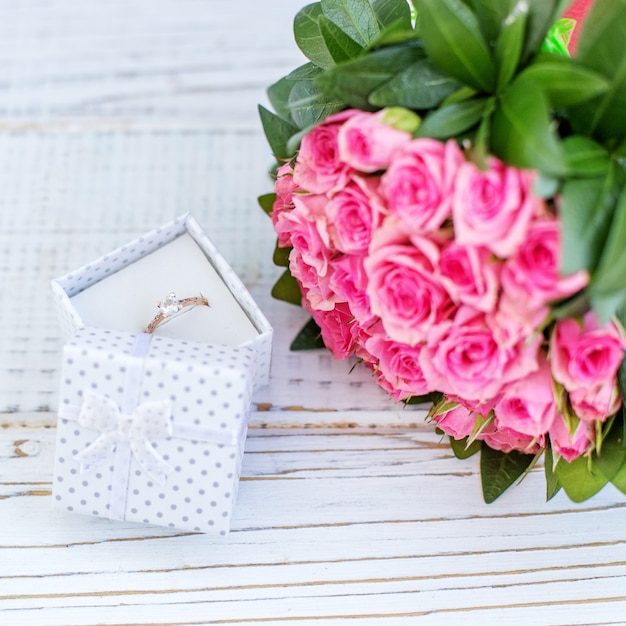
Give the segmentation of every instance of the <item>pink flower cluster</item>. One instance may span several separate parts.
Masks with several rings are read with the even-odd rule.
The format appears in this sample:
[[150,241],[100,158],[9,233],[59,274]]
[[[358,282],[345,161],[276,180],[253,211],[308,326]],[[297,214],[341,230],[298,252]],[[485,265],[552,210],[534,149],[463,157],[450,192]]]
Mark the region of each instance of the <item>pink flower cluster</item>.
[[331,116],[304,137],[296,160],[279,168],[272,217],[281,247],[290,247],[290,270],[301,286],[304,304],[320,327],[325,344],[337,359],[355,355],[371,368],[379,384],[398,400],[438,391],[449,397],[448,409],[435,417],[440,429],[458,439],[480,432],[479,437],[495,449],[534,452],[550,441],[554,451],[570,461],[593,448],[597,421],[603,422],[620,408],[622,401],[616,381],[626,342],[616,324],[599,326],[592,312],[582,318],[550,322],[551,303],[577,294],[590,280],[584,271],[565,277],[560,275],[560,224],[553,206],[533,193],[534,173],[510,167],[492,157],[483,171],[455,143],[413,136],[386,123],[385,112],[370,113],[352,109]]

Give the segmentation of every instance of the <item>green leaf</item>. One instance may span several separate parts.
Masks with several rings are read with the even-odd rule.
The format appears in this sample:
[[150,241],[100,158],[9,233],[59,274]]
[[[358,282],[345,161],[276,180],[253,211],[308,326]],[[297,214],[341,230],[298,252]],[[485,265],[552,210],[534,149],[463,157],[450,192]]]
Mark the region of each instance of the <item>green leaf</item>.
[[320,30],[328,51],[334,62],[338,64],[358,57],[363,51],[363,47],[355,41],[325,16],[321,16],[319,19]]
[[575,60],[581,65],[606,77],[610,83],[610,89],[602,95],[577,107],[570,112],[575,130],[583,134],[590,134],[600,141],[612,146],[626,137],[626,117],[624,113],[626,106],[626,57],[623,53],[624,40],[626,39],[626,0],[613,0],[602,2],[596,2],[586,20],[581,35]]
[[380,28],[377,16],[372,6],[368,0],[321,0],[321,8],[325,16],[334,23],[345,33],[355,41],[365,47],[380,33]]
[[498,40],[504,22],[519,0],[470,0],[468,4],[470,5],[477,17],[486,40],[490,43]]
[[316,124],[330,115],[345,108],[345,104],[336,98],[331,98],[324,95],[322,91],[318,88],[314,81],[300,81],[295,83],[290,93],[289,100],[289,107],[293,119],[298,128],[296,128],[293,134],[299,129],[312,126]]
[[[620,390],[623,398],[626,398],[626,359],[622,361],[622,362],[618,372],[618,381]],[[626,409],[622,406],[622,413],[623,415]],[[626,427],[626,419],[625,422],[625,429]]]
[[614,316],[626,297],[626,188],[622,188],[601,254],[600,260],[596,270],[593,274],[588,292],[592,306],[604,322]]
[[546,500],[549,501],[560,491],[561,485],[554,470],[554,459],[551,446],[547,446],[545,452],[544,466],[546,482]]
[[524,43],[524,38],[528,15],[528,5],[524,3],[516,3],[513,9],[503,21],[501,30],[497,42],[495,50],[495,57],[498,70],[497,75],[497,86],[500,90],[509,83],[513,77],[520,61]]
[[559,108],[573,106],[590,99],[608,90],[609,82],[601,75],[596,72],[578,66],[568,61],[561,62],[544,62],[531,65],[521,73],[524,78],[536,82],[547,96],[553,106]]
[[562,270],[563,274],[570,274],[585,268],[591,273],[596,268],[603,250],[610,226],[618,196],[621,190],[623,176],[617,166],[611,166],[604,176],[581,179],[569,178],[563,185],[561,197],[560,213],[563,247]]
[[535,456],[514,451],[506,453],[494,449],[484,444],[481,450],[480,469],[484,501],[488,504],[493,502],[521,476],[533,461]]
[[293,28],[295,40],[299,48],[306,57],[317,65],[323,68],[332,67],[335,63],[327,48],[319,27],[319,18],[322,14],[321,4],[317,2],[304,7],[295,15]]
[[619,470],[616,475],[612,478],[611,483],[618,489],[623,493],[626,494],[626,463],[624,463]]
[[610,167],[610,157],[606,150],[599,144],[589,138],[576,135],[571,135],[563,140],[563,147],[568,171],[573,175],[591,177],[605,175]]
[[289,255],[292,249],[291,247],[281,247],[276,244],[273,256],[273,261],[275,265],[282,267],[289,267]]
[[620,469],[626,461],[626,449],[624,439],[624,428],[620,420],[615,419],[608,433],[602,437],[602,448],[600,453],[594,453],[593,459],[604,476],[610,481],[617,475]]
[[277,115],[289,123],[293,123],[288,106],[289,95],[294,83],[289,77],[285,77],[270,86],[267,90],[267,95],[272,106]]
[[487,99],[474,99],[454,103],[436,110],[428,115],[423,121],[416,134],[419,137],[431,137],[437,139],[444,139],[457,136],[474,127],[482,118],[487,106]]
[[278,280],[272,289],[271,294],[276,299],[300,306],[302,302],[302,294],[298,282],[291,274],[289,270],[286,270]]
[[517,167],[535,169],[558,176],[562,175],[566,170],[564,156],[554,130],[547,100],[542,91],[534,82],[518,77],[509,87],[503,95],[494,115],[492,133],[492,147],[497,156],[509,164]]
[[429,59],[421,59],[396,75],[390,80],[370,93],[369,102],[374,105],[383,107],[388,106],[400,106],[415,109],[429,109],[437,106],[449,95],[458,90],[460,86],[458,82],[435,68]]
[[280,117],[265,108],[260,104],[258,108],[264,132],[274,156],[278,159],[288,159],[294,155],[287,151],[287,144],[288,140],[298,129]]
[[562,14],[568,5],[571,4],[571,0],[525,0],[530,6],[526,40],[523,57],[525,59],[536,54],[542,47],[548,33],[552,26]]
[[411,16],[409,4],[406,0],[373,0],[372,5],[376,18],[382,30],[387,27],[397,24],[411,29]]
[[484,39],[475,14],[460,0],[422,0],[419,5],[419,10],[423,43],[428,55],[439,68],[460,81],[480,91],[492,92],[495,87],[496,72],[488,46]]
[[622,188],[615,210],[598,267],[593,277],[591,293],[597,290],[598,292],[624,290],[626,289],[626,188]]
[[258,197],[258,202],[261,207],[265,213],[269,215],[273,209],[274,202],[276,201],[277,195],[276,193],[268,193]]
[[596,494],[607,484],[608,480],[600,470],[596,463],[591,459],[582,456],[569,463],[561,458],[556,467],[556,473],[559,480],[565,491],[570,499],[575,502],[582,502]]
[[290,350],[295,351],[300,351],[325,348],[323,340],[321,336],[321,329],[313,319],[310,319],[293,340],[290,346]]
[[456,458],[463,460],[469,458],[480,451],[483,444],[480,440],[474,440],[468,447],[468,437],[458,440],[452,437],[449,437],[451,448]]
[[371,92],[386,82],[392,79],[394,75],[403,71],[407,66],[424,57],[422,50],[417,47],[408,45],[390,47],[373,52],[364,57],[340,65],[326,71],[317,78],[316,83],[323,93],[341,100],[351,106],[365,110],[372,110],[376,108],[370,104],[368,99]]

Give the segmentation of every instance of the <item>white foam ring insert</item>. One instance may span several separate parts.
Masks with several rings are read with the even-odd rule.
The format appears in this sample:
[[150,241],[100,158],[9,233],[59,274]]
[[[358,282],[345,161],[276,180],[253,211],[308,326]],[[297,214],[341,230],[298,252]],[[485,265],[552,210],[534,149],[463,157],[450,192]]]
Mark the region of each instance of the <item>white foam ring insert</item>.
[[86,326],[141,332],[159,311],[155,304],[173,291],[179,299],[201,295],[208,298],[210,306],[185,307],[180,313],[158,326],[153,334],[178,339],[201,341],[236,346],[243,344],[259,336],[257,330],[196,242],[189,234],[185,233],[137,260],[108,275],[72,297],[72,304]]

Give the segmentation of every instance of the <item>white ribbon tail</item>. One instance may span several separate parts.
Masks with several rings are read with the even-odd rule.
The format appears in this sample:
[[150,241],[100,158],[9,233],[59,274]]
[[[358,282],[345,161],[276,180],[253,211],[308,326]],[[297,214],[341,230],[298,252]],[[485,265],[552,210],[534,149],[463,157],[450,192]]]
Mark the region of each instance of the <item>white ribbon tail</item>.
[[88,472],[96,465],[102,462],[113,452],[118,441],[118,434],[116,431],[102,432],[93,442],[84,449],[75,455],[74,459],[80,463],[80,474]]
[[132,452],[135,458],[144,471],[160,484],[164,484],[166,482],[168,475],[173,469],[154,448],[149,441],[142,439],[133,439],[130,443]]

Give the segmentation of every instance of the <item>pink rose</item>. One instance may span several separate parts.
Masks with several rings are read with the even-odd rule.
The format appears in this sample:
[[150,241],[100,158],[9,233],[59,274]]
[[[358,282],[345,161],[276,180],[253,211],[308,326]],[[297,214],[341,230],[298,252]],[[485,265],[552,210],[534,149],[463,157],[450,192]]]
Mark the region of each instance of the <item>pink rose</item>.
[[423,340],[431,328],[449,317],[454,307],[450,298],[434,271],[439,258],[438,246],[430,239],[416,235],[407,237],[393,220],[387,220],[384,226],[375,233],[369,255],[364,264],[369,279],[366,291],[369,297],[372,312],[380,317],[385,330],[391,339],[411,345]]
[[594,313],[589,311],[580,323],[573,319],[565,319],[557,322],[551,338],[551,362],[554,378],[566,388],[570,393],[580,388],[588,392],[599,388],[607,383],[612,384],[623,359],[626,346],[626,340],[620,333],[616,325],[611,323],[601,328]]
[[364,267],[364,256],[358,255],[344,255],[335,260],[331,261],[334,271],[330,283],[331,289],[336,292],[340,299],[347,301],[357,321],[362,325],[368,325],[375,317],[371,310],[369,298],[366,292],[367,278]]
[[339,303],[331,310],[326,311],[316,310],[311,310],[313,318],[320,328],[322,337],[324,343],[335,359],[344,359],[351,355],[355,349],[354,318],[347,304],[345,303]]
[[332,278],[332,269],[329,264],[328,270],[324,275],[320,275],[316,269],[305,261],[299,251],[295,248],[290,252],[289,259],[289,268],[292,275],[298,282],[301,288],[303,295],[302,305],[309,310],[332,310],[339,298],[330,285]]
[[613,379],[600,385],[594,385],[590,387],[580,387],[570,392],[569,394],[571,405],[573,410],[580,419],[587,422],[596,421],[603,422],[618,411],[622,403],[622,398],[617,384],[617,380]]
[[551,445],[554,452],[564,458],[567,462],[571,462],[588,451],[592,442],[594,441],[594,428],[588,424],[581,421],[572,435],[569,431],[566,422],[562,416],[558,414],[551,427],[549,433]]
[[513,256],[505,262],[502,272],[502,283],[506,294],[520,306],[528,310],[542,307],[545,303],[571,296],[584,288],[588,283],[589,278],[585,270],[566,277],[560,276],[561,258],[560,225],[557,219],[540,219],[532,222],[526,236]]
[[449,411],[434,417],[438,427],[445,433],[455,439],[460,440],[471,435],[475,427],[478,414],[468,409],[461,405],[459,405]]
[[279,233],[285,229],[291,233],[291,244],[307,264],[315,268],[320,276],[326,276],[330,257],[332,253],[330,246],[330,239],[327,229],[327,222],[323,211],[327,201],[324,196],[305,194],[300,194],[294,197],[294,209],[281,215],[278,220],[277,229]]
[[366,340],[365,347],[370,354],[378,359],[378,371],[393,390],[391,395],[399,400],[412,396],[422,396],[432,391],[424,378],[419,361],[420,347],[412,347],[406,344],[393,341],[383,335],[377,334]]
[[463,246],[451,241],[441,252],[439,267],[441,281],[455,303],[469,305],[480,311],[488,312],[494,309],[497,301],[499,286],[499,264],[492,258],[492,254],[487,248]]
[[341,160],[357,170],[367,173],[372,173],[387,168],[394,153],[403,145],[412,139],[408,132],[401,131],[383,122],[382,117],[385,111],[380,111],[376,113],[360,112],[355,114],[343,125],[339,131],[338,139],[339,153]]
[[362,253],[368,249],[371,239],[373,230],[379,227],[382,220],[383,209],[376,193],[377,179],[363,179],[355,177],[333,195],[326,206],[326,212],[329,223],[329,229],[333,243],[338,250],[349,254]]
[[468,307],[461,307],[453,320],[428,335],[426,346],[422,351],[420,360],[425,377],[431,388],[472,401],[486,402],[495,397],[501,390],[504,384],[523,377],[538,368],[537,353],[541,340],[539,336],[512,346],[500,345],[496,338],[484,315]]
[[534,176],[531,172],[507,166],[495,158],[489,158],[489,170],[481,171],[473,162],[466,162],[460,167],[456,178],[452,208],[456,240],[462,245],[485,245],[497,255],[504,258],[513,254],[525,238],[531,219],[545,210],[542,201],[531,193]]
[[270,216],[275,229],[278,235],[278,243],[279,247],[291,247],[290,230],[280,227],[281,214],[289,211],[293,209],[293,194],[298,189],[293,179],[293,170],[288,162],[277,169],[277,178],[275,184],[276,199],[273,206]]
[[382,193],[387,200],[390,213],[398,217],[409,231],[437,230],[451,214],[453,186],[456,175],[464,161],[464,156],[453,139],[445,143],[425,138],[413,140],[396,153],[387,171],[382,177],[381,185]]
[[352,169],[340,159],[338,144],[338,134],[343,123],[358,112],[354,110],[346,110],[330,116],[323,121],[303,137],[294,170],[294,181],[302,189],[317,194],[325,193],[343,187]]
[[555,418],[557,413],[556,402],[554,396],[551,372],[546,356],[542,355],[539,360],[539,369],[522,378],[505,385],[501,392],[501,396],[495,407],[499,426],[507,428],[530,437],[539,437],[546,434]]
[[545,437],[542,436],[537,439],[501,425],[497,418],[477,437],[483,441],[489,446],[494,449],[507,453],[515,450],[527,454],[536,454],[545,444]]

